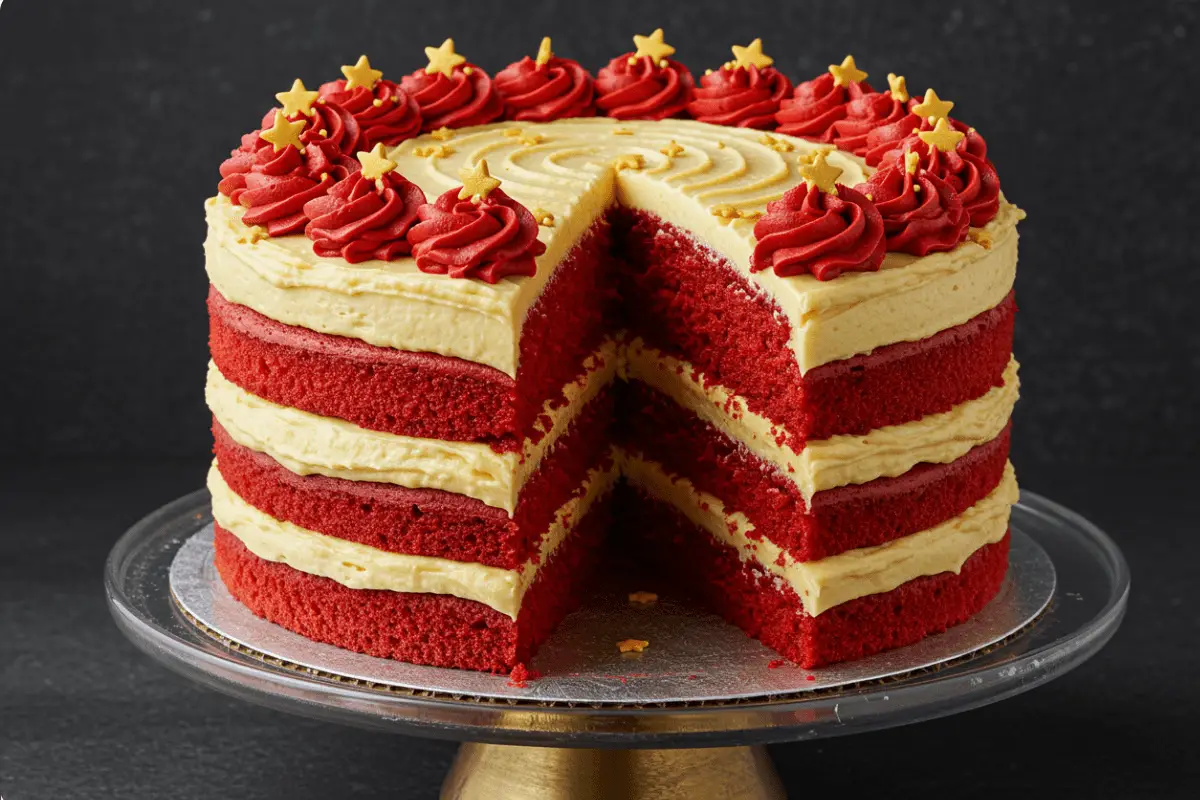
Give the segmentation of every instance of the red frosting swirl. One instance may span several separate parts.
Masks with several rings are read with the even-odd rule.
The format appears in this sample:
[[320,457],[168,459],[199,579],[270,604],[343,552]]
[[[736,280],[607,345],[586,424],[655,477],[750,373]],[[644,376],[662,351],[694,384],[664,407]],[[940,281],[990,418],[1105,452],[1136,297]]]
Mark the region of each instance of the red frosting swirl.
[[700,121],[722,125],[760,129],[771,129],[776,125],[775,114],[780,108],[782,100],[792,91],[792,85],[786,76],[772,67],[761,69],[753,65],[747,67],[723,67],[700,78],[700,88],[695,90],[694,99],[686,108],[692,117]]
[[772,267],[777,276],[786,277],[809,273],[821,281],[832,280],[845,271],[877,271],[885,255],[885,239],[883,221],[878,209],[858,191],[838,184],[836,193],[826,193],[803,183],[786,192],[783,197],[768,204],[766,214],[755,223],[754,234],[757,240],[751,259],[751,270],[757,272]]
[[347,91],[346,80],[340,79],[322,85],[319,90],[321,99],[345,109],[357,123],[358,135],[355,141],[351,143],[352,152],[372,149],[377,142],[391,146],[420,134],[422,120],[420,111],[414,99],[394,82],[386,80],[377,80],[372,90],[360,85]]
[[866,82],[858,82],[847,85],[837,85],[833,74],[826,72],[815,78],[796,86],[792,97],[782,100],[780,109],[776,115],[779,133],[830,143],[833,138],[833,124],[848,115],[848,104],[873,91]]
[[920,156],[919,168],[924,169],[946,182],[959,196],[970,218],[970,226],[981,227],[995,217],[999,209],[1000,182],[994,166],[986,157],[981,157],[971,152],[967,137],[960,141],[953,151],[942,151],[927,144],[915,134],[904,140],[899,147],[884,156],[884,164],[896,164],[903,168],[903,156],[910,151],[916,151]]
[[335,181],[328,169],[321,169],[319,164],[327,164],[323,150],[316,145],[305,149],[317,157],[308,160],[292,145],[277,152],[269,145],[256,153],[256,161],[251,170],[242,176],[244,186],[231,194],[231,200],[247,208],[241,221],[248,226],[263,225],[272,237],[301,232],[308,220],[303,210],[306,203],[324,194]]
[[411,253],[411,248],[405,236],[416,221],[419,207],[427,201],[421,189],[393,170],[377,181],[365,179],[360,171],[337,183],[324,195],[306,203],[302,210],[309,221],[304,232],[314,243],[314,252],[323,257],[341,257],[352,264],[374,258],[386,261]]
[[273,149],[270,143],[260,138],[261,131],[257,130],[242,136],[241,143],[220,166],[219,171],[222,179],[218,184],[219,192],[229,197],[234,204],[239,202],[240,193],[245,187],[245,174],[251,170],[259,158],[259,151],[266,147],[268,153],[263,155],[263,162],[271,160]]
[[[305,146],[305,159],[312,177],[327,173],[339,180],[359,168],[357,160],[353,157],[355,140],[360,136],[358,124],[349,112],[335,103],[313,104],[314,115],[306,118],[306,126],[299,138]],[[241,202],[241,191],[246,188],[246,175],[252,171],[278,170],[280,165],[268,166],[285,153],[276,151],[271,143],[261,138],[261,132],[272,127],[277,109],[272,109],[263,118],[260,130],[244,135],[241,144],[220,167],[221,180],[217,189],[237,204]],[[301,114],[291,116],[290,121],[301,119]]]
[[598,73],[595,84],[597,95],[596,106],[609,117],[624,120],[660,120],[683,115],[693,97],[694,79],[685,66],[673,60],[665,59],[665,66],[660,66],[649,56],[637,57],[631,65],[632,52],[614,59]]
[[459,278],[477,277],[491,284],[508,275],[533,276],[536,272],[535,258],[545,252],[545,245],[537,238],[538,224],[528,210],[497,188],[479,203],[459,199],[459,188],[454,188],[438,197],[435,202],[422,205],[418,211],[420,221],[407,234],[417,266],[423,272]]
[[839,149],[863,156],[868,148],[867,141],[869,133],[881,126],[896,124],[909,115],[905,102],[896,100],[890,92],[872,92],[861,96],[846,105],[846,116],[831,125],[832,135],[831,140]]
[[504,100],[506,119],[519,121],[546,122],[557,119],[595,116],[594,81],[590,73],[576,61],[553,56],[544,64],[538,64],[535,59],[527,56],[521,60],[510,65],[495,76],[495,87]]
[[867,182],[854,189],[871,197],[883,220],[887,250],[905,252],[920,256],[933,252],[951,250],[968,235],[970,219],[961,199],[948,183],[926,170],[919,169],[909,174],[902,163],[890,163],[880,168]]
[[[864,151],[858,154],[863,155],[868,164],[874,166],[891,157],[892,151],[898,149],[904,140],[915,132],[932,130],[934,126],[929,120],[912,112],[911,107],[921,101],[917,97],[910,100],[908,113],[896,121],[881,125],[868,132]],[[966,150],[980,158],[986,158],[987,149],[986,143],[980,135],[964,123],[947,117],[947,121],[952,128],[965,134]]]
[[426,132],[444,127],[453,128],[485,124],[503,118],[504,104],[489,75],[479,67],[471,64],[463,64],[455,67],[450,78],[439,72],[431,74],[420,68],[402,79],[400,86],[414,98],[422,117],[422,130]]

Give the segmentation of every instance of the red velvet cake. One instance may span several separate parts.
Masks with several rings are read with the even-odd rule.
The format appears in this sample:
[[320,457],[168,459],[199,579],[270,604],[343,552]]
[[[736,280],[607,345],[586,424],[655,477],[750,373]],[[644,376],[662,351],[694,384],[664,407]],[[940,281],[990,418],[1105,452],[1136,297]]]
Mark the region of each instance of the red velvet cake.
[[507,672],[526,662],[585,593],[612,527],[625,554],[682,577],[700,601],[795,662],[810,668],[903,646],[968,619],[996,594],[1007,570],[1009,510],[1018,492],[1007,452],[1018,378],[1012,350],[1018,209],[1004,199],[983,138],[932,91],[912,99],[899,75],[877,92],[851,57],[800,84],[777,72],[758,39],[698,79],[676,60],[660,29],[593,75],[543,41],[537,52],[491,75],[456,52],[453,40],[425,50],[429,64],[393,83],[363,57],[312,92],[298,79],[221,167],[219,194],[206,202],[211,361],[206,394],[213,418],[215,460],[210,471],[217,569],[230,592],[253,612],[305,636],[372,655],[446,667]]

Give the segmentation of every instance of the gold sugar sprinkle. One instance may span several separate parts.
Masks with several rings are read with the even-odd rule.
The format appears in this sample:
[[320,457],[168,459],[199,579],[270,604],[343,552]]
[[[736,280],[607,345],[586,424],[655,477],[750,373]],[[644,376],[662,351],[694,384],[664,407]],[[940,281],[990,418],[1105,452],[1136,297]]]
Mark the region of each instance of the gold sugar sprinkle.
[[625,169],[642,170],[645,166],[645,160],[643,155],[639,154],[629,154],[618,157],[614,163],[614,168],[618,171]]
[[985,249],[991,249],[993,243],[990,235],[982,230],[976,229],[969,229],[968,236],[969,239]]
[[661,148],[659,152],[671,158],[677,157],[678,156],[685,152],[685,148],[677,144],[672,138],[667,145]]

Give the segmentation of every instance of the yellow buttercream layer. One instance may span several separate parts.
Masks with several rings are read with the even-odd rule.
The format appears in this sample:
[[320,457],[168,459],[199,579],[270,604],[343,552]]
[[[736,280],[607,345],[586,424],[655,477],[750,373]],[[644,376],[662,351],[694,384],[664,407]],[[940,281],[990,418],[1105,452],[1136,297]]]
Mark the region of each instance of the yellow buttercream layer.
[[[771,271],[749,272],[753,221],[713,216],[721,205],[752,216],[799,182],[798,156],[826,146],[789,137],[684,120],[646,122],[587,119],[535,124],[502,123],[456,130],[448,142],[435,142],[425,137],[404,142],[389,153],[401,172],[433,198],[460,183],[459,169],[485,158],[505,192],[530,208],[552,212],[555,225],[538,229],[547,247],[532,278],[506,278],[494,285],[419,272],[411,259],[350,265],[342,260],[316,257],[306,236],[269,238],[239,222],[242,211],[220,196],[207,201],[209,233],[205,246],[209,279],[226,298],[284,323],[400,349],[433,352],[487,364],[515,377],[522,323],[560,261],[596,218],[615,202],[648,211],[687,231],[728,260],[749,284],[774,301],[792,328],[791,344],[801,372],[892,343],[918,340],[963,322],[1000,302],[1011,288],[1015,271],[1019,209],[1002,200],[1000,214],[983,230],[991,249],[967,241],[952,251],[919,258],[890,252],[878,273],[850,273],[824,283],[806,275],[781,279]],[[870,170],[853,155],[833,152],[828,161],[844,170],[841,181],[849,186],[864,180]],[[641,156],[642,168],[615,170],[614,161],[625,155]],[[432,144],[445,145],[442,157],[419,156]]]
[[741,559],[773,574],[796,592],[808,614],[814,616],[855,598],[887,592],[919,577],[959,571],[970,556],[984,546],[1000,541],[1008,529],[1010,509],[1019,496],[1013,469],[1009,463],[997,488],[963,513],[935,527],[879,546],[856,549],[815,561],[798,562],[766,538],[753,538],[754,526],[742,512],[728,512],[719,498],[695,488],[689,480],[667,474],[659,464],[632,456],[622,456],[622,472],[630,482],[651,496],[673,506],[694,524],[710,533],[719,542],[735,549]]
[[352,589],[370,589],[450,595],[483,603],[515,620],[519,614],[523,596],[534,581],[540,564],[544,566],[557,548],[580,523],[597,500],[610,490],[617,476],[615,465],[604,471],[592,470],[578,493],[559,509],[547,532],[541,538],[538,556],[515,571],[471,562],[389,552],[304,529],[289,522],[274,519],[243,500],[226,484],[215,461],[207,476],[214,519],[259,558],[288,565],[302,572],[328,578]]
[[809,442],[797,453],[782,440],[780,429],[767,418],[748,410],[744,399],[722,386],[705,381],[704,376],[689,363],[647,346],[641,339],[635,339],[626,345],[622,375],[642,381],[750,450],[796,483],[806,501],[819,491],[901,475],[920,463],[949,463],[965,455],[970,449],[995,439],[1007,424],[1019,395],[1018,362],[1011,360],[1003,375],[1003,384],[978,398],[959,405],[945,413],[930,415],[908,423],[877,428],[864,435],[841,435]]
[[582,408],[613,380],[617,367],[616,344],[609,341],[585,362],[586,372],[562,391],[568,402],[554,410],[547,407],[538,428],[541,435],[536,443],[526,440],[522,453],[496,453],[487,444],[418,438],[365,429],[350,422],[276,404],[249,393],[224,377],[214,363],[210,362],[206,390],[207,403],[214,416],[236,443],[269,456],[291,472],[301,475],[318,474],[347,480],[389,483],[412,488],[433,488],[465,495],[514,513],[521,488]]

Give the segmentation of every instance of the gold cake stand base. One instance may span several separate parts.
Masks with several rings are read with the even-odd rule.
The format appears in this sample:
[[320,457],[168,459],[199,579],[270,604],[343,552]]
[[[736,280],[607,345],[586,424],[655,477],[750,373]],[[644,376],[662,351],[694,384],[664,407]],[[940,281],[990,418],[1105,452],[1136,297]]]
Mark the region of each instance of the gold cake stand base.
[[464,743],[441,789],[441,800],[557,800],[564,797],[573,800],[664,800],[668,798],[762,800],[783,800],[785,792],[765,747],[727,747],[696,749],[582,749]]

